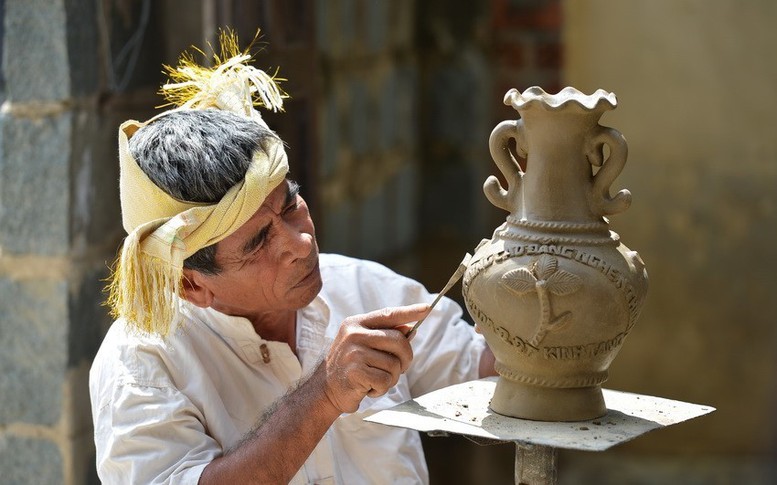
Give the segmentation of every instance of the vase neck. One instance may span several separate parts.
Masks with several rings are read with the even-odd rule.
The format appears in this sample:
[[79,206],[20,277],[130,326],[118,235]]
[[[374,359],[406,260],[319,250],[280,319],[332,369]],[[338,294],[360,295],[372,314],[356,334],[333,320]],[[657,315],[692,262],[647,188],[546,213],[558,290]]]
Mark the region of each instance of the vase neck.
[[515,215],[522,219],[548,221],[589,222],[601,221],[601,217],[594,214],[590,206],[589,197],[593,181],[593,169],[586,156],[587,142],[597,127],[601,113],[576,111],[570,112],[533,109],[521,113],[525,128],[527,155],[526,168],[523,178],[523,200],[519,210]]

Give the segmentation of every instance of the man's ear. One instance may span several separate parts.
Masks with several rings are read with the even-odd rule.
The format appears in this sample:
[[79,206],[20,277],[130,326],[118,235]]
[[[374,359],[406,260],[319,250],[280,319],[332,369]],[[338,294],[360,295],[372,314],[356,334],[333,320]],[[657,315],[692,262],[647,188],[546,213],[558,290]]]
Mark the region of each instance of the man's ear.
[[209,288],[207,277],[198,271],[186,268],[183,268],[183,274],[182,289],[184,299],[199,307],[206,308],[211,306],[214,297],[213,293]]

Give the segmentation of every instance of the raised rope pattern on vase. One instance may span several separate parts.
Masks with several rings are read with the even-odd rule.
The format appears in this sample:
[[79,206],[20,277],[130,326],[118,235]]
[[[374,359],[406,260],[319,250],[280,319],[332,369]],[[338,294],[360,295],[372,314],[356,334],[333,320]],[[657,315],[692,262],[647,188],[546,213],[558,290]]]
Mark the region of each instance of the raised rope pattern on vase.
[[520,219],[512,215],[508,215],[506,221],[511,224],[521,227],[533,229],[546,229],[550,228],[555,229],[574,230],[578,231],[589,230],[607,230],[609,226],[606,222],[599,222],[579,223],[569,222],[547,221],[539,221],[523,219]]
[[548,380],[544,378],[533,376],[529,376],[513,371],[503,364],[497,361],[495,364],[495,369],[501,377],[513,381],[525,384],[550,388],[567,388],[590,387],[600,385],[608,379],[608,371],[601,371],[588,376],[573,378]]
[[620,242],[617,233],[610,231],[610,238],[579,238],[558,236],[532,235],[517,234],[506,230],[499,230],[494,233],[494,237],[510,240],[533,242],[543,244],[552,244],[556,243],[573,244],[592,246],[617,246]]

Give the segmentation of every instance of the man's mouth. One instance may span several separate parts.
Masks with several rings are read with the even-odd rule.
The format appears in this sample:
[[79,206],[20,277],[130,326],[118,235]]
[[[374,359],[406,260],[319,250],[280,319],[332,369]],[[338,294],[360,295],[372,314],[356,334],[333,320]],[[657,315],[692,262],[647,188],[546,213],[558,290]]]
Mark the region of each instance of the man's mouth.
[[295,286],[296,287],[304,286],[308,284],[313,277],[318,274],[319,270],[319,264],[318,257],[316,257],[312,266],[299,281]]

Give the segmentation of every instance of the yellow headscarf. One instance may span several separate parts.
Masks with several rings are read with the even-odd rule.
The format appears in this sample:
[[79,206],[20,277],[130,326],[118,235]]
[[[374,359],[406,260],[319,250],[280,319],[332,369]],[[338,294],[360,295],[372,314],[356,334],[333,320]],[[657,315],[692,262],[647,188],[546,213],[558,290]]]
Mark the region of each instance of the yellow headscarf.
[[239,52],[235,34],[222,32],[220,37],[222,57],[214,56],[215,68],[198,67],[186,53],[176,68],[165,67],[175,83],[163,85],[163,93],[171,103],[180,107],[160,114],[145,123],[130,120],[122,124],[119,130],[120,188],[123,225],[128,234],[114,268],[110,283],[108,303],[115,318],[123,317],[137,331],[165,336],[178,321],[184,260],[200,249],[218,242],[236,231],[257,211],[271,191],[283,181],[288,171],[288,162],[282,142],[274,137],[262,150],[257,150],[243,180],[229,190],[217,204],[192,203],[175,199],[156,186],[141,169],[129,151],[129,140],[137,130],[158,118],[176,110],[216,108],[230,111],[267,126],[253,106],[262,105],[275,111],[282,110],[282,98],[287,96],[275,83],[276,79],[244,63],[252,58],[246,51]]

